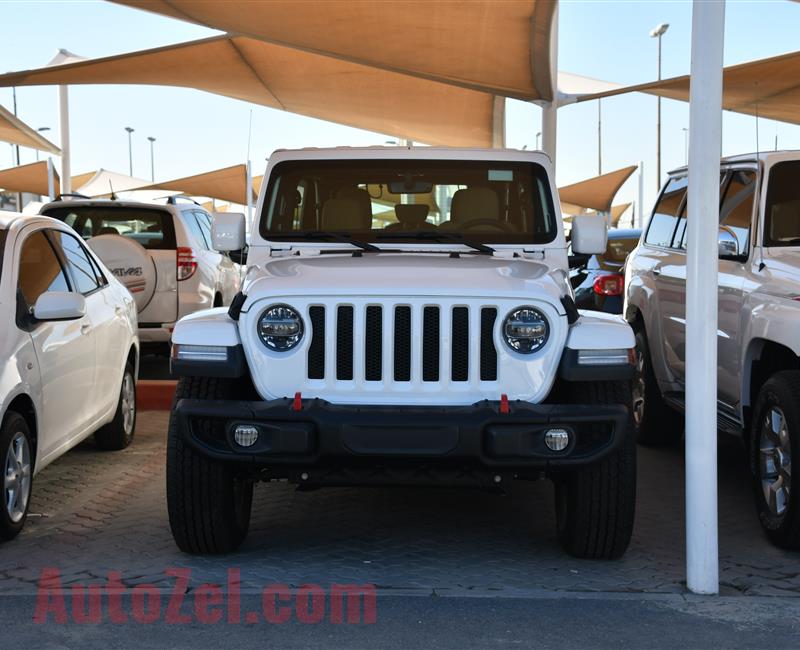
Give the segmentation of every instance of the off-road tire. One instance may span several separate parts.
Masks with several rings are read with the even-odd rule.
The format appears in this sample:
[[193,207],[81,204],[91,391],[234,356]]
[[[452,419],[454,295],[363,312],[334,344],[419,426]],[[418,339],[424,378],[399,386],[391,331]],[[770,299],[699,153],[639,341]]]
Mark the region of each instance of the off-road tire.
[[28,488],[27,502],[21,518],[17,521],[13,521],[7,509],[5,489],[2,490],[2,503],[0,503],[0,540],[7,541],[12,539],[18,535],[24,526],[27,517],[33,485],[33,464],[34,448],[32,444],[31,433],[25,419],[19,414],[13,411],[7,411],[0,428],[0,469],[5,476],[7,452],[14,436],[18,433],[23,433],[26,438],[31,461]]
[[[120,388],[120,394],[113,420],[96,431],[94,435],[96,445],[103,450],[114,451],[124,449],[130,445],[133,439],[135,431],[137,410],[136,401],[136,389],[134,369],[132,364],[128,363],[125,368]],[[128,399],[125,398],[126,382],[130,382],[128,390],[132,391],[132,397],[129,393]],[[126,422],[126,409],[130,409],[131,405],[133,410]],[[132,399],[132,406],[128,400]]]
[[234,467],[206,458],[185,443],[178,430],[174,407],[180,399],[224,400],[232,398],[235,384],[229,380],[215,378],[183,377],[178,382],[168,433],[166,484],[168,513],[171,532],[178,547],[184,552],[194,554],[218,554],[232,552],[241,544],[248,532],[254,483],[238,476]]
[[674,410],[664,401],[654,374],[647,337],[643,327],[636,330],[637,359],[636,374],[634,378],[634,383],[639,382],[643,393],[643,402],[641,406],[641,415],[638,421],[634,418],[633,422],[635,439],[639,444],[649,447],[658,447],[673,446],[681,441],[683,430],[683,420],[681,414]]
[[773,513],[768,504],[762,487],[761,456],[761,435],[762,429],[773,407],[778,407],[784,416],[790,447],[789,453],[791,465],[800,468],[800,371],[792,370],[775,373],[764,385],[759,392],[750,429],[749,452],[755,502],[759,520],[766,534],[773,544],[782,548],[796,550],[800,549],[800,498],[796,493],[797,486],[790,485],[788,504],[780,515]]
[[[595,463],[562,471],[555,476],[557,529],[559,543],[569,553],[578,558],[611,559],[622,557],[629,544],[634,524],[636,496],[636,447],[633,437],[631,414],[621,446],[614,452]],[[571,402],[586,404],[630,404],[630,383],[625,381],[608,381],[604,382],[575,382],[571,384]]]

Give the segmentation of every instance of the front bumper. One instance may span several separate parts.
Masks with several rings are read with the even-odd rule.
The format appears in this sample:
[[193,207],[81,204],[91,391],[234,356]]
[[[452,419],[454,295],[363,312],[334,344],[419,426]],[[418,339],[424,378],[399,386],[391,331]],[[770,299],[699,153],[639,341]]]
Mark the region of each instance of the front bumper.
[[[468,406],[375,406],[335,405],[320,399],[303,400],[301,410],[293,410],[293,400],[283,399],[261,402],[182,399],[176,405],[174,414],[182,439],[201,454],[216,460],[232,462],[260,470],[269,478],[307,479],[309,473],[316,477],[347,468],[362,470],[383,467],[423,468],[523,473],[593,463],[619,447],[628,432],[629,411],[623,405],[566,405],[511,402],[507,413],[502,413],[500,402],[484,401]],[[570,443],[564,451],[552,452],[544,443],[545,431],[553,428],[566,429],[570,434]],[[233,430],[239,424],[256,426],[259,432],[258,440],[250,447],[241,447],[234,441]],[[359,478],[348,482],[364,482]]]

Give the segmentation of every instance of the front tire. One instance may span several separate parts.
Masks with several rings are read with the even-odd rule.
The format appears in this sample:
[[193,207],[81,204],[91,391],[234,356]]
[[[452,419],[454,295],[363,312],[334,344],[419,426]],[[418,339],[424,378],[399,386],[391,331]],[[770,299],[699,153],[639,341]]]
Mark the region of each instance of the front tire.
[[[171,532],[178,547],[184,552],[194,554],[218,554],[232,552],[241,544],[248,532],[252,504],[253,482],[238,476],[231,466],[208,459],[185,443],[178,428],[173,406],[168,435],[167,460],[167,503]],[[183,398],[212,400],[231,399],[233,391],[232,382],[214,378],[183,377],[179,380],[174,403]]]
[[134,436],[137,412],[136,397],[136,389],[133,365],[127,362],[123,375],[117,407],[113,420],[94,433],[96,445],[101,449],[111,451],[122,450],[130,445]]
[[800,466],[800,371],[782,371],[772,376],[760,390],[750,430],[750,461],[755,501],[760,522],[767,536],[777,547],[793,550],[800,549],[800,504],[793,491],[791,465]]
[[[600,461],[589,465],[564,471],[555,477],[557,526],[559,543],[569,553],[578,558],[613,559],[621,557],[628,547],[632,533],[635,513],[636,491],[636,450],[630,417],[621,447]],[[571,402],[587,404],[630,404],[630,383],[621,381],[577,382],[570,384]]]
[[3,502],[0,512],[0,540],[10,540],[17,536],[24,526],[28,512],[33,476],[31,435],[26,420],[16,412],[8,411],[0,429],[0,456],[4,473]]

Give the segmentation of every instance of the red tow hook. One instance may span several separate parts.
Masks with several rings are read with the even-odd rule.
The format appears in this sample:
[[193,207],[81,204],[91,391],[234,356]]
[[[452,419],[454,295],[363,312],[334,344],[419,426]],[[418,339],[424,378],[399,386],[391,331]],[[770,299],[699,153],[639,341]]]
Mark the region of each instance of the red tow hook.
[[502,394],[500,399],[499,412],[502,414],[510,414],[510,409],[509,400],[507,394]]
[[292,408],[293,411],[302,411],[302,399],[301,392],[295,392]]

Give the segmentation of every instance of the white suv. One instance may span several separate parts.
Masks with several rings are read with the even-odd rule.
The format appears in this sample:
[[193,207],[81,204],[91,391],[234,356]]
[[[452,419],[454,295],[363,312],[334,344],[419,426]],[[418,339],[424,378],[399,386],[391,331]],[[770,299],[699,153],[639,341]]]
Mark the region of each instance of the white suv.
[[[201,311],[178,322],[173,336],[172,371],[181,377],[170,424],[167,461],[167,501],[172,534],[181,550],[196,553],[229,552],[241,542],[247,532],[254,482],[287,480],[306,487],[364,484],[459,485],[503,490],[516,480],[552,479],[556,486],[558,537],[565,549],[579,557],[619,557],[628,546],[634,517],[636,470],[629,408],[635,344],[633,332],[620,316],[577,312],[569,283],[566,245],[550,160],[542,153],[501,150],[379,148],[279,151],[271,157],[251,231],[249,266],[243,290],[228,310]],[[592,217],[576,219],[571,240],[576,253],[600,253],[607,247],[604,221]],[[243,220],[222,214],[216,217],[213,236],[218,248],[241,249],[245,230]]]
[[130,444],[134,434],[136,415],[135,381],[139,354],[135,301],[122,284],[115,279],[69,227],[54,219],[0,213],[0,388],[0,460],[4,474],[3,502],[0,506],[0,540],[12,538],[22,530],[27,514],[33,477],[48,464],[93,433],[100,449],[121,449]]
[[127,286],[136,300],[139,322],[139,332],[143,345],[154,344],[166,351],[176,320],[200,309],[228,305],[240,287],[240,266],[232,259],[237,253],[223,254],[213,249],[211,238],[212,216],[200,206],[190,201],[169,200],[166,205],[125,201],[80,199],[59,200],[44,206],[41,213],[64,222],[78,232],[117,278]]
[[[750,456],[756,505],[762,525],[773,542],[787,548],[800,548],[800,501],[793,491],[791,465],[800,466],[800,183],[800,152],[774,152],[723,159],[720,169],[720,214],[707,216],[719,220],[718,420],[720,429],[742,436]],[[685,317],[687,169],[674,170],[662,191],[639,246],[631,253],[627,263],[625,316],[636,330],[640,358],[636,397],[641,443],[650,444],[668,443],[680,438],[684,403],[686,347]]]

